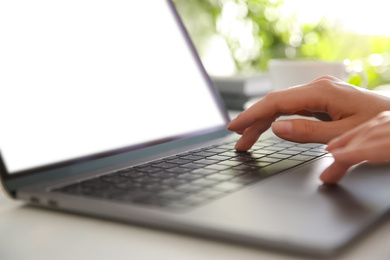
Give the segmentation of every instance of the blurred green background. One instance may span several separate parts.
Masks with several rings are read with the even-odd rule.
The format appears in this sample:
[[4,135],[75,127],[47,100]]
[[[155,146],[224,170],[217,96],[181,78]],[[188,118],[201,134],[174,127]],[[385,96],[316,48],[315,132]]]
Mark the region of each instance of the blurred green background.
[[[383,33],[367,34],[345,29],[338,23],[332,21],[325,15],[318,17],[315,22],[302,22],[297,14],[283,12],[284,0],[174,0],[175,4],[179,13],[183,20],[208,72],[212,75],[230,75],[240,73],[257,73],[267,71],[268,61],[273,58],[304,59],[315,59],[327,61],[343,61],[350,70],[364,70],[368,75],[369,84],[367,88],[372,89],[380,85],[390,84],[390,36]],[[347,80],[351,83],[357,85],[361,84],[359,75]],[[348,11],[353,12],[353,7]]]

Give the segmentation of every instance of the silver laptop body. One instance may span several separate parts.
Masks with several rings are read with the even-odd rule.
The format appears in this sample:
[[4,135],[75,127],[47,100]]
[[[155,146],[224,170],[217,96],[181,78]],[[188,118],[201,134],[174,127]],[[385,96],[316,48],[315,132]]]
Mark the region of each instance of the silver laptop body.
[[[255,182],[235,186],[233,179],[224,188],[231,188],[228,192],[185,208],[157,207],[151,204],[129,203],[91,196],[80,196],[57,191],[63,187],[160,160],[199,151],[204,147],[215,148],[236,142],[236,137],[224,129],[229,120],[227,112],[204,70],[171,1],[100,1],[74,0],[58,3],[42,1],[5,2],[0,3],[0,97],[0,111],[2,123],[0,129],[1,169],[2,184],[11,197],[39,206],[115,220],[263,247],[312,255],[331,255],[344,247],[387,215],[390,204],[390,177],[388,165],[372,166],[364,164],[355,168],[336,186],[323,186],[318,177],[333,160],[331,156],[324,153],[309,161]],[[270,150],[274,146],[272,134],[267,133],[258,144],[267,143]],[[322,146],[309,144],[306,148],[320,150]],[[227,172],[220,170],[218,177]],[[191,178],[191,170],[186,176]]]

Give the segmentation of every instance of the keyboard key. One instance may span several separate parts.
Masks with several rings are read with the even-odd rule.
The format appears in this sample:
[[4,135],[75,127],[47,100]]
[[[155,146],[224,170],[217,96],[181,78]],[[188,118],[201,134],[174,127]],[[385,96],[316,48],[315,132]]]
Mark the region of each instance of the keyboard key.
[[313,143],[306,143],[302,144],[297,144],[298,147],[311,148],[316,148],[324,146],[323,144]]
[[197,164],[211,165],[217,163],[215,162],[219,162],[218,161],[206,159],[203,159],[199,160],[193,162]]
[[203,177],[197,174],[190,173],[186,173],[184,174],[178,175],[177,178],[178,179],[190,181]]
[[278,153],[275,153],[268,156],[272,158],[282,159],[286,159],[290,157],[291,157],[291,155]]
[[229,180],[233,178],[234,177],[230,175],[215,173],[217,174],[210,175],[205,178],[208,179],[209,179],[217,181],[224,181]]
[[191,171],[191,169],[180,167],[177,167],[173,168],[165,170],[167,172],[178,174],[180,174],[187,173]]
[[308,150],[308,148],[297,146],[293,146],[295,147],[291,147],[287,150],[292,151],[296,151],[303,152]]
[[94,190],[88,187],[83,186],[79,183],[75,183],[55,190],[55,191],[67,193],[77,195],[84,195],[82,194],[86,191],[89,191]]
[[175,179],[167,179],[162,181],[161,184],[171,186],[178,186],[188,182],[187,180],[174,178]]
[[256,161],[256,159],[249,157],[235,157],[237,158],[232,158],[228,160],[230,161],[244,163],[254,161]]
[[224,150],[225,153],[227,150],[234,150],[234,148],[235,144],[233,143],[231,144],[227,144],[218,146],[215,148],[222,149]]
[[162,171],[162,169],[160,169],[165,167],[161,167],[157,165],[155,166],[150,166],[142,168],[141,168],[137,171],[147,173],[153,173]]
[[295,155],[299,154],[303,151],[299,150],[292,150],[288,149],[290,150],[283,150],[278,153],[279,154]]
[[139,190],[142,186],[141,184],[132,182],[127,182],[129,183],[124,183],[116,184],[115,186],[120,189],[127,190],[125,191],[130,191]]
[[252,162],[248,162],[244,164],[251,166],[255,166],[257,169],[260,168],[265,167],[273,163],[269,162],[257,161],[250,161]]
[[313,148],[315,149],[310,149],[310,151],[319,152],[323,152],[327,153],[326,149],[325,151],[326,147],[327,146],[322,146],[324,147]]
[[218,148],[213,148],[209,149],[207,149],[204,151],[215,153],[213,154],[217,154],[222,153],[226,151],[226,149]]
[[185,184],[175,187],[175,190],[178,191],[184,192],[187,193],[195,193],[199,192],[203,190],[203,187],[194,185],[192,184],[187,184],[189,183]]
[[106,199],[110,199],[114,196],[120,196],[126,193],[126,192],[121,191],[117,190],[112,191],[110,190],[101,190],[97,191],[83,191],[85,192],[81,195],[88,197],[99,198]]
[[220,180],[216,180],[213,178],[209,179],[198,179],[192,182],[191,183],[191,184],[203,187],[207,187],[212,186],[220,182],[218,181]]
[[[156,164],[153,166],[165,169],[169,169],[172,168],[177,167],[177,164],[176,164],[165,162],[157,164]],[[141,169],[142,172],[145,169]]]
[[197,169],[191,172],[191,173],[199,175],[204,176],[210,175],[215,173],[219,171],[208,169]]
[[303,163],[304,162],[300,161],[287,159],[277,163],[271,164],[265,167],[259,168],[261,169],[257,170],[263,174],[272,175],[299,165]]
[[216,164],[214,165],[210,165],[205,167],[205,169],[211,170],[215,170],[220,171],[225,170],[230,168],[232,167],[228,165]]
[[241,184],[232,182],[224,182],[212,187],[212,190],[220,191],[225,192],[230,192],[241,188],[242,186]]
[[276,151],[265,148],[266,149],[260,149],[254,151],[257,153],[263,154],[267,155],[275,153]]
[[100,180],[104,182],[113,183],[111,184],[124,183],[129,182],[132,181],[127,178],[125,178],[121,176],[107,176],[109,177],[102,176],[104,177],[100,177]]
[[124,193],[126,194],[121,194],[116,196],[112,196],[110,197],[111,199],[123,202],[134,202],[135,200],[139,200],[139,199],[151,197],[151,193],[146,191],[139,190],[135,190],[135,191]]
[[259,159],[258,162],[261,162],[274,163],[281,161],[281,159],[269,157],[263,157]]
[[188,155],[186,156],[181,157],[179,158],[184,159],[192,161],[199,160],[204,158],[203,156],[193,155]]
[[91,190],[100,190],[107,189],[111,187],[111,184],[109,183],[102,182],[98,179],[92,179],[94,180],[89,180],[81,182],[80,185],[83,187],[85,187]]
[[209,152],[201,151],[203,152],[197,152],[192,154],[198,156],[207,157],[212,156],[217,154],[218,153]]
[[190,163],[182,165],[181,167],[189,169],[197,169],[202,168],[206,165],[202,164],[193,162],[194,163]]
[[217,164],[220,165],[224,165],[234,167],[234,166],[238,166],[244,163],[245,162],[243,162],[236,160],[225,160],[227,161],[223,161]]
[[282,147],[280,148],[286,149],[292,147],[293,147],[297,144],[291,142],[287,142],[286,141],[279,143],[272,145],[276,147]]
[[276,146],[269,146],[264,149],[262,150],[264,150],[275,151],[273,152],[277,151],[281,151],[286,149],[284,147]]
[[175,158],[171,160],[168,160],[169,163],[172,163],[181,165],[186,164],[191,162],[191,160],[188,160],[179,158]]
[[156,184],[152,184],[143,186],[142,189],[145,190],[155,193],[156,193],[166,190],[170,188],[169,186],[165,186],[160,183]]
[[155,173],[149,174],[150,177],[155,178],[164,179],[171,178],[175,176],[176,176],[176,174],[167,172],[159,172]]
[[253,165],[243,164],[238,166],[232,167],[233,170],[242,171],[249,172],[257,170],[259,167],[255,165]]
[[306,152],[301,153],[301,155],[313,156],[318,157],[316,156],[321,156],[325,154],[326,154],[326,152],[310,151]]
[[312,159],[316,157],[304,155],[295,155],[295,156],[288,158],[291,160],[307,161]]
[[228,169],[223,171],[217,172],[220,174],[225,175],[229,175],[234,177],[235,176],[239,176],[245,174],[249,173],[248,172],[244,170],[239,170],[231,168],[232,169]]
[[228,158],[224,156],[217,155],[213,155],[215,156],[207,157],[208,160],[223,161],[227,160]]
[[145,177],[142,177],[134,179],[134,183],[135,182],[143,184],[150,184],[155,183],[160,181],[159,179],[148,176],[143,176]]
[[141,172],[133,170],[134,171],[124,172],[120,172],[119,175],[126,178],[138,178],[144,176],[148,175],[147,174],[146,172]]

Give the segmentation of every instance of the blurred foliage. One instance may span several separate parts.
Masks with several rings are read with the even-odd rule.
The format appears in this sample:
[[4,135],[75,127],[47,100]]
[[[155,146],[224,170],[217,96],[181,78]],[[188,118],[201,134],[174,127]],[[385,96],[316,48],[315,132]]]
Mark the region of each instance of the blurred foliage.
[[[280,8],[283,4],[283,0],[174,0],[176,7],[201,57],[206,52],[208,44],[211,38],[216,35],[223,38],[228,48],[237,71],[242,72],[267,71],[268,60],[275,58],[303,59],[315,59],[327,61],[346,61],[352,71],[362,69],[368,74],[369,88],[390,83],[390,38],[382,36],[368,36],[340,30],[337,25],[329,23],[325,17],[315,24],[303,24],[293,15],[287,16],[283,15]],[[350,84],[360,85],[361,77],[354,76],[349,79]]]

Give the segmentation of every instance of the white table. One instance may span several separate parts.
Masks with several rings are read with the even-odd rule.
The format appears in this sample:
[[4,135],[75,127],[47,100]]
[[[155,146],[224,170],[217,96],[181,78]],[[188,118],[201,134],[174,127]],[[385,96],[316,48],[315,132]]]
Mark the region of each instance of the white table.
[[[262,259],[279,260],[304,259],[299,256],[288,255],[256,248],[226,243],[141,227],[76,215],[26,206],[22,203],[9,199],[4,193],[0,191],[0,260],[15,260],[24,259],[28,260],[69,259],[97,260],[104,259],[116,260],[125,259],[159,259],[182,260],[186,259],[239,260]],[[390,219],[355,243],[349,248],[332,259],[370,259],[381,260],[390,259]]]

